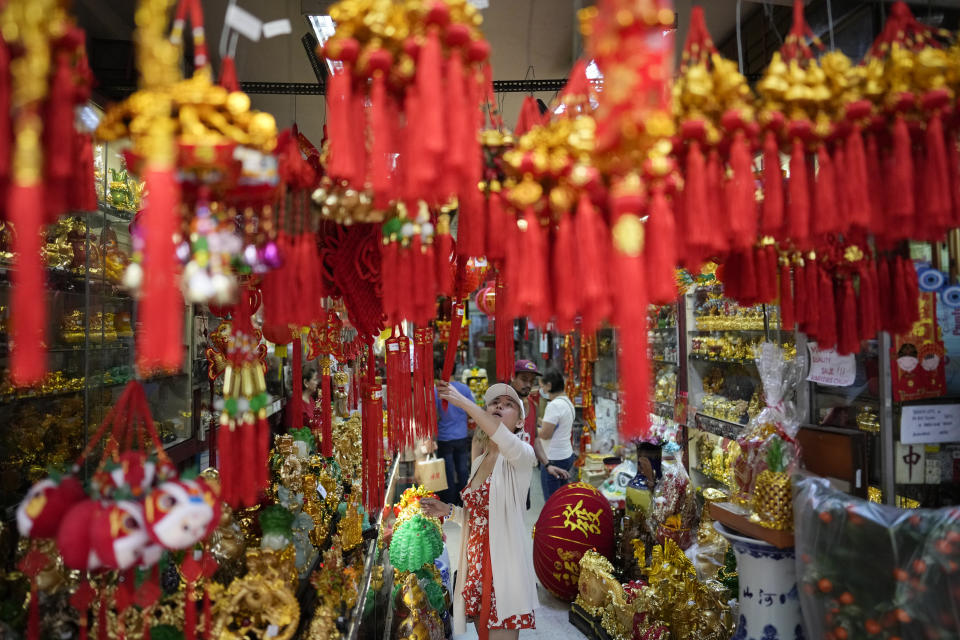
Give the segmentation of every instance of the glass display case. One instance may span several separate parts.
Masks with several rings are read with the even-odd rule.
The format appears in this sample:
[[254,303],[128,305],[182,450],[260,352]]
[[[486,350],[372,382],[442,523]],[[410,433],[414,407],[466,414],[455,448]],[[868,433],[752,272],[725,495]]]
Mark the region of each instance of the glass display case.
[[753,348],[766,340],[780,343],[789,358],[796,357],[798,345],[794,332],[781,330],[778,307],[771,305],[742,306],[724,297],[721,283],[694,284],[685,296],[687,371],[690,409],[688,416],[688,459],[694,482],[699,485],[726,487],[732,486],[732,465],[738,453],[736,441],[749,422],[765,405],[762,387],[753,356]]
[[651,364],[651,426],[654,433],[663,441],[677,440],[681,424],[686,424],[686,343],[680,339],[684,324],[683,320],[682,305],[674,303],[666,305],[649,305],[648,310],[648,338],[649,360]]
[[[48,375],[39,387],[15,390],[9,381],[9,324],[11,280],[15,260],[11,250],[14,230],[9,226],[0,227],[0,367],[3,381],[0,390],[0,499],[7,515],[30,485],[46,476],[50,467],[62,467],[75,460],[125,386],[134,376],[134,332],[137,310],[136,301],[122,287],[123,274],[133,249],[130,226],[139,205],[140,184],[124,171],[116,149],[99,146],[95,148],[99,203],[98,210],[66,216],[47,228],[43,253],[46,264],[46,297],[48,304]],[[181,371],[142,379],[160,437],[173,462],[183,465],[194,457],[200,448],[196,437],[195,400],[192,363],[195,356],[192,309],[184,305],[184,335],[185,363]]]

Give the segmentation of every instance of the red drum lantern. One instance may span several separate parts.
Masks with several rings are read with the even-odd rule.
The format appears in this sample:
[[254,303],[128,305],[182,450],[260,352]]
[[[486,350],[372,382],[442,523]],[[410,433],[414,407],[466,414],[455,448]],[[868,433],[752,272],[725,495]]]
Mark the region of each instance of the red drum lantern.
[[573,601],[578,592],[579,562],[585,552],[592,549],[611,559],[614,548],[614,525],[613,514],[607,500],[592,486],[582,481],[561,487],[545,504],[534,530],[534,567],[541,584],[557,597],[568,602]]

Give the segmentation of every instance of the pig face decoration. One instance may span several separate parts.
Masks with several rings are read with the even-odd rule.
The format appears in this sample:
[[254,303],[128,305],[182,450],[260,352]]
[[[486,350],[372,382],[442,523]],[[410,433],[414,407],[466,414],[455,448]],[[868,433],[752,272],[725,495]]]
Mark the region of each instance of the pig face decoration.
[[117,502],[103,504],[91,523],[91,538],[92,548],[102,566],[113,569],[125,570],[138,565],[149,540],[143,515],[143,506],[138,502],[122,500]]
[[170,481],[160,485],[148,496],[145,505],[145,516],[150,538],[165,548],[172,550],[185,549],[197,543],[207,535],[211,526],[217,522],[215,510],[216,497],[205,485],[194,481]]

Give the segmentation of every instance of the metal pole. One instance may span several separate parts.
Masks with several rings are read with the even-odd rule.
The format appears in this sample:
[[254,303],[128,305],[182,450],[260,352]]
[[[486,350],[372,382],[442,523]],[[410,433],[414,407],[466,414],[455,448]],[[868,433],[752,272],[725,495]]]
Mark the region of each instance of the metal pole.
[[880,439],[881,461],[881,486],[884,503],[892,506],[896,504],[895,464],[894,451],[895,444],[894,437],[891,366],[890,359],[891,340],[889,332],[881,332],[878,337],[879,358]]

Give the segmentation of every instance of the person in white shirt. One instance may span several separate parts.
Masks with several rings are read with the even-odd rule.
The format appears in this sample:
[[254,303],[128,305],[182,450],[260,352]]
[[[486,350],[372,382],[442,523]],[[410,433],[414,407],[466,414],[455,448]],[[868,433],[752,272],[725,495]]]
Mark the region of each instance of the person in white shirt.
[[572,445],[572,430],[575,417],[575,408],[572,402],[564,392],[564,379],[560,371],[550,370],[541,376],[541,396],[549,400],[543,416],[535,445],[535,452],[541,464],[541,485],[545,501],[569,481],[571,470],[577,458]]
[[440,380],[437,385],[439,398],[466,411],[489,440],[485,444],[485,450],[473,460],[469,482],[462,492],[463,508],[426,497],[420,501],[422,512],[431,517],[450,517],[463,528],[457,578],[453,596],[455,634],[466,633],[466,617],[472,617],[481,640],[517,640],[520,629],[535,629],[534,609],[539,606],[529,533],[524,523],[524,505],[536,457],[532,447],[521,438],[525,413],[520,398],[511,386],[501,383],[491,385],[485,393],[485,409],[481,408],[450,384]]

